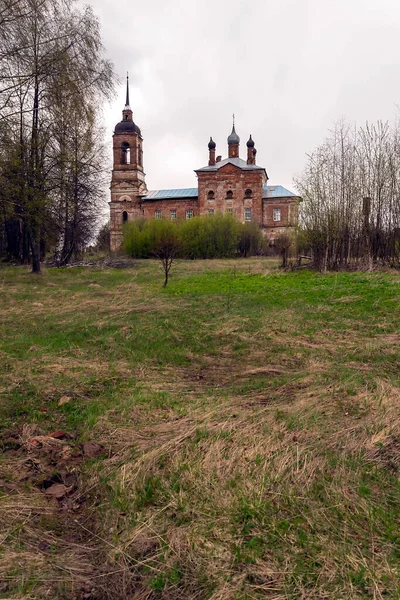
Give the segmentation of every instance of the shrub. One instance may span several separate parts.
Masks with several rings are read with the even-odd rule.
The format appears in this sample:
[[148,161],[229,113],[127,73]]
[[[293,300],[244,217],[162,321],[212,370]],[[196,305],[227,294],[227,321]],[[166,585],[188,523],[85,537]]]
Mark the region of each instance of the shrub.
[[280,255],[282,259],[282,267],[285,268],[287,267],[289,255],[294,246],[294,239],[292,235],[288,233],[280,233],[275,239],[275,246],[277,251]]
[[229,258],[237,255],[241,226],[232,216],[219,214],[205,217],[195,217],[180,224],[180,236],[182,251],[183,255],[187,258]]
[[167,245],[174,246],[174,258],[178,255],[184,258],[198,259],[231,258],[238,255],[249,256],[261,253],[263,249],[264,239],[259,227],[256,223],[249,223],[241,224],[230,215],[217,214],[203,217],[195,217],[186,221],[176,222],[162,219],[158,220],[140,220],[128,222],[124,225],[123,234],[124,238],[123,247],[126,253],[136,258],[146,258],[160,255],[160,240],[169,240]]
[[242,257],[258,255],[262,253],[265,242],[264,238],[258,225],[254,222],[249,222],[241,225],[240,240],[239,238],[238,249],[239,253]]
[[125,223],[123,230],[123,248],[125,252],[135,258],[149,258],[151,254],[152,243],[149,226],[149,221],[142,219]]
[[208,236],[208,230],[205,218],[201,217],[195,217],[191,219],[180,223],[179,232],[182,250],[182,255],[186,258],[208,258],[212,250],[211,242]]

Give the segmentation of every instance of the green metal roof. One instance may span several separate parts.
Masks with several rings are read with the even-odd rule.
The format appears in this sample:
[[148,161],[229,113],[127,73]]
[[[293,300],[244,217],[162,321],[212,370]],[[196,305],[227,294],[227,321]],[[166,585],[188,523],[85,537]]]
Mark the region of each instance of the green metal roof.
[[177,189],[157,190],[149,191],[147,195],[143,197],[143,200],[170,199],[177,199],[198,198],[198,188],[184,188],[182,189]]
[[[150,200],[173,199],[198,199],[198,188],[179,188],[177,189],[155,190],[149,191],[147,195],[143,197],[143,201]],[[270,198],[297,197],[297,195],[280,185],[265,185],[263,189],[263,198],[265,199]]]

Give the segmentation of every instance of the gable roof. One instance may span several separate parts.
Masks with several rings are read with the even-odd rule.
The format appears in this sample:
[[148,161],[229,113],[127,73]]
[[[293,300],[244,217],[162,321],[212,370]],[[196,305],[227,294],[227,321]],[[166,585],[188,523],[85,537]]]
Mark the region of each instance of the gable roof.
[[231,158],[229,157],[225,159],[218,162],[214,165],[210,166],[206,166],[202,168],[194,170],[196,173],[201,172],[211,172],[220,170],[223,167],[228,164],[231,164],[243,170],[261,170],[266,171],[263,167],[247,164],[247,162],[239,157],[235,157]]

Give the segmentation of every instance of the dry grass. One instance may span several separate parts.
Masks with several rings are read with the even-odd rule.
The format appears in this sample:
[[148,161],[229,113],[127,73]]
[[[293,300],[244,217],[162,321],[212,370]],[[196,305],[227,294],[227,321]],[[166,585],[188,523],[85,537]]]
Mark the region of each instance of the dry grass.
[[[393,327],[395,315],[376,310],[382,301],[382,286],[367,311],[348,317],[364,300],[359,290],[347,290],[348,280],[318,297],[321,279],[309,279],[318,301],[289,293],[293,274],[275,274],[273,264],[261,260],[182,262],[175,286],[162,293],[157,276],[158,264],[141,262],[133,272],[48,273],[37,285],[18,273],[1,287],[9,309],[2,319],[4,336],[1,392],[10,406],[2,436],[4,454],[0,466],[0,598],[71,598],[240,600],[267,598],[271,600],[399,598],[398,477],[400,466],[400,398],[394,358],[400,337]],[[60,500],[51,499],[44,491],[55,481],[73,490]],[[100,445],[104,453],[93,459],[84,455],[84,443],[89,440]],[[16,319],[26,326],[26,338],[12,332]],[[68,434],[62,440],[48,435],[58,429]],[[179,291],[179,282],[191,284],[187,291]],[[371,287],[382,281],[373,273]],[[259,289],[269,291],[258,303]],[[221,271],[221,288],[213,278]],[[71,399],[59,407],[61,396]],[[209,277],[214,291],[206,290]]]

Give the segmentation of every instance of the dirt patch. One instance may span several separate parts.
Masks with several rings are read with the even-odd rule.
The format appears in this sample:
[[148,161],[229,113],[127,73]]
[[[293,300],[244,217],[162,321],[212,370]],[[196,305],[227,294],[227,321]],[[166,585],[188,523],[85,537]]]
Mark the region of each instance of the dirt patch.
[[[131,269],[135,268],[137,264],[136,260],[129,257],[125,257],[121,256],[116,258],[110,257],[105,258],[101,260],[92,261],[90,260],[85,260],[73,262],[63,266],[63,268],[76,268],[81,267],[97,269],[106,269],[110,268],[119,269]],[[59,267],[54,260],[46,262],[46,268],[59,268]]]
[[377,339],[381,341],[385,344],[391,344],[389,345],[399,346],[400,344],[400,334],[394,333],[390,334],[381,334],[377,336]]
[[355,302],[361,299],[361,297],[356,295],[357,296],[344,296],[340,298],[336,298],[331,300],[332,303],[350,303]]
[[391,471],[397,473],[400,469],[400,436],[391,436],[382,443],[378,443],[376,447],[367,452],[366,457],[369,460],[374,461],[382,465]]
[[[43,597],[105,600],[110,598],[109,589],[115,589],[115,561],[112,568],[107,559],[107,548],[103,546],[97,532],[101,530],[99,522],[93,516],[93,499],[90,489],[83,487],[80,474],[85,458],[100,457],[103,447],[94,442],[88,442],[81,446],[75,442],[74,435],[60,430],[47,434],[34,424],[27,424],[18,429],[3,431],[0,441],[2,451],[2,475],[0,479],[0,537],[2,548],[0,555],[1,594],[10,594],[18,588],[21,592],[21,597],[27,597],[26,581],[35,582],[36,597]],[[68,577],[68,592],[63,586]]]
[[280,375],[288,371],[278,366],[272,366],[272,365],[268,367],[262,367],[250,369],[244,371],[238,374],[239,377],[244,377],[264,375]]

